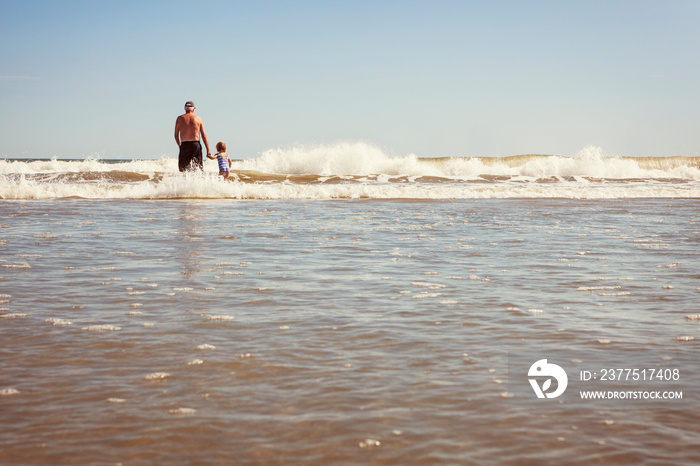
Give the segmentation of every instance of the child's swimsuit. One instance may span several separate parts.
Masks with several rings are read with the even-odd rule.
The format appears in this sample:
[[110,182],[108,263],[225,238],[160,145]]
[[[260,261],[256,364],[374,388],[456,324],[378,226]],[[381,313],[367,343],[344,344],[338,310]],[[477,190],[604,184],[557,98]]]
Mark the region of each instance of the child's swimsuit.
[[230,169],[228,161],[228,156],[225,157],[218,153],[216,155],[218,160],[219,170],[222,172],[228,172]]

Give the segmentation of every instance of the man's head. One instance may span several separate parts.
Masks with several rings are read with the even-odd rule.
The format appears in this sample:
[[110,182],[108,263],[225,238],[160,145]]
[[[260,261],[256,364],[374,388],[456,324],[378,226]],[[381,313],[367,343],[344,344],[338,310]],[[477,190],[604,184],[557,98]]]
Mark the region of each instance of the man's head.
[[193,112],[195,108],[194,102],[190,101],[187,101],[185,105],[185,111],[188,113]]

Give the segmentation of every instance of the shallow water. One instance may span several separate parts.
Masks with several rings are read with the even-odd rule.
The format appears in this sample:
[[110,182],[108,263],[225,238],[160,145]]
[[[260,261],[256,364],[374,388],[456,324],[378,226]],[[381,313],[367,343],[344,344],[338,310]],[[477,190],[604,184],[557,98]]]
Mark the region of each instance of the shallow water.
[[[593,464],[697,464],[700,460],[698,332],[700,212],[697,199],[564,200],[505,200],[145,201],[67,200],[2,202],[0,230],[0,464]],[[580,389],[621,388],[619,383],[580,381],[580,371],[607,367],[679,369],[679,379],[622,384],[624,389],[682,391],[682,400],[582,400]],[[544,357],[567,371],[570,387],[558,399],[537,399],[526,377],[531,364]]]

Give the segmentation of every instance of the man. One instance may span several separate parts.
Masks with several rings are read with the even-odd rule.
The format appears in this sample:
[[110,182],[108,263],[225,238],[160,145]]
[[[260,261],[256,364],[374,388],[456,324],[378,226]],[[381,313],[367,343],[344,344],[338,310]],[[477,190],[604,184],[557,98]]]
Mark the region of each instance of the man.
[[179,148],[179,159],[178,164],[180,172],[198,169],[203,170],[203,164],[202,149],[200,141],[200,136],[206,147],[207,156],[211,156],[207,137],[203,127],[203,122],[198,116],[194,115],[195,105],[191,100],[185,103],[185,114],[178,117],[176,121],[174,137]]

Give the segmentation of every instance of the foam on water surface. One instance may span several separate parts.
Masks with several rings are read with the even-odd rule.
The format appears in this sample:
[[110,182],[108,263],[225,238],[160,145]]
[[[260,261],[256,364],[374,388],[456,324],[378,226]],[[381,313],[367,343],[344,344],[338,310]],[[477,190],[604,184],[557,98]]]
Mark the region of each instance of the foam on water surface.
[[643,158],[606,156],[600,148],[587,147],[574,156],[528,155],[509,157],[451,157],[427,159],[412,155],[392,156],[367,143],[340,143],[333,145],[302,146],[269,150],[257,157],[233,162],[231,182],[221,181],[213,164],[205,164],[204,174],[179,174],[175,159],[120,161],[85,160],[81,161],[40,161],[0,160],[0,199],[47,199],[69,197],[123,199],[211,199],[224,198],[247,199],[387,199],[560,198],[700,197],[700,159],[693,157],[655,157]]
[[228,322],[234,321],[236,319],[235,316],[227,315],[208,315],[204,316],[207,321]]
[[96,332],[112,332],[121,330],[121,327],[116,326],[108,324],[98,324],[94,325],[87,326],[82,328],[83,331]]
[[144,379],[150,381],[158,381],[166,379],[171,377],[171,374],[166,372],[155,372],[145,376]]
[[169,410],[169,414],[176,416],[191,416],[195,414],[197,412],[196,409],[190,408],[181,407],[179,408]]
[[58,318],[49,318],[45,320],[45,322],[50,323],[54,326],[69,326],[73,323],[69,321],[64,319]]

